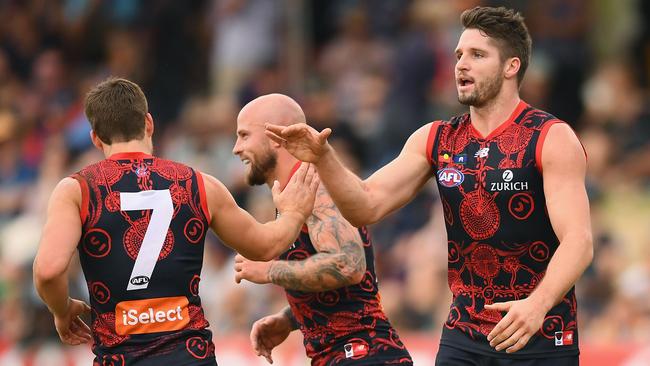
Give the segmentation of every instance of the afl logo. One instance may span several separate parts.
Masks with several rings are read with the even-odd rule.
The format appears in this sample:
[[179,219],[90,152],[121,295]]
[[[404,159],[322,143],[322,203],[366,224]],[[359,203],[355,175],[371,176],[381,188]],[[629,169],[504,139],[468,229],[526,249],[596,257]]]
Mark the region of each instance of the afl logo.
[[141,285],[149,283],[149,277],[141,275],[142,276],[137,276],[132,278],[130,281],[131,284],[136,285]]
[[438,171],[438,180],[440,184],[446,187],[455,187],[460,185],[464,180],[464,174],[460,171],[456,169],[452,168],[445,168]]

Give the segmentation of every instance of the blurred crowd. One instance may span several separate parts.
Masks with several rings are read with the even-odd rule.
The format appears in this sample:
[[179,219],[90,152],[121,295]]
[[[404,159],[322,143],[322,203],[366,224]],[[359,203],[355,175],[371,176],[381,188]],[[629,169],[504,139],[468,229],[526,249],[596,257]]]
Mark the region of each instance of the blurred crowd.
[[[31,269],[49,195],[58,180],[103,156],[92,147],[83,107],[83,95],[96,83],[111,75],[128,78],[143,86],[155,124],[156,155],[181,161],[217,177],[230,189],[240,205],[262,221],[273,219],[274,211],[268,188],[245,185],[243,164],[232,154],[238,110],[258,95],[276,92],[289,94],[303,106],[308,120],[316,129],[333,128],[332,143],[348,165],[363,178],[396,156],[409,134],[432,119],[446,119],[465,110],[457,101],[453,76],[454,50],[460,31],[459,12],[477,5],[505,5],[522,11],[533,37],[533,59],[522,88],[522,99],[569,122],[579,135],[588,154],[588,186],[593,220],[595,259],[577,286],[581,340],[596,343],[650,343],[650,3],[646,1],[594,0],[487,1],[401,0],[55,0],[0,0],[0,350],[7,345],[33,346],[57,337],[50,316],[33,289]],[[439,334],[450,304],[446,267],[446,241],[434,182],[406,207],[372,228],[383,307],[398,330]],[[249,331],[253,321],[286,305],[283,290],[271,285],[234,284],[233,252],[221,244],[216,236],[208,238],[200,291],[212,331],[218,335]],[[72,264],[71,295],[83,299],[89,296],[77,262]]]

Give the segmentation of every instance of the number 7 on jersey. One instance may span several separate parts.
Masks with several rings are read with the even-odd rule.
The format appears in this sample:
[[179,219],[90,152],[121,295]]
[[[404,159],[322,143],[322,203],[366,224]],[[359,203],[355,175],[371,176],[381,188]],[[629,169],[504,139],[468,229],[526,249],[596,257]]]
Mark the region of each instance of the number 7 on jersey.
[[155,266],[163,246],[166,235],[170,225],[173,214],[173,206],[170,192],[167,188],[166,190],[152,190],[136,192],[121,192],[120,197],[121,211],[144,210],[152,209],[152,214],[132,271],[127,288],[127,291],[133,290],[146,289],[150,281]]

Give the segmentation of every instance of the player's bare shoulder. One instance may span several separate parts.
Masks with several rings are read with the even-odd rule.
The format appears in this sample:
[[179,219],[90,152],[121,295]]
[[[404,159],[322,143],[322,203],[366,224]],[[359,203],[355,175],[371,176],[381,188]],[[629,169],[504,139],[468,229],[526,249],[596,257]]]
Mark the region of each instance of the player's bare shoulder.
[[544,169],[541,171],[545,171],[550,167],[559,167],[583,170],[586,168],[586,153],[577,136],[571,127],[566,123],[555,123],[550,126],[542,147],[542,165]]
[[63,201],[70,202],[80,207],[81,203],[81,187],[78,181],[71,177],[66,177],[59,181],[59,182],[54,189],[51,195],[50,202]]

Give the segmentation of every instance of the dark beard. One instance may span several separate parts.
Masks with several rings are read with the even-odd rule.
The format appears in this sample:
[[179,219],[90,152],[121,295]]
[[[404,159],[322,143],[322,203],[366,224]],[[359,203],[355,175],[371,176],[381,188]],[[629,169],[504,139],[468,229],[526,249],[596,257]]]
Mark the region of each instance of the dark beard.
[[275,168],[277,163],[277,156],[274,151],[269,151],[264,157],[264,158],[260,160],[259,164],[255,164],[251,161],[251,168],[250,172],[247,177],[247,183],[252,186],[261,185],[266,184],[268,172]]
[[501,89],[503,83],[503,79],[499,75],[495,75],[495,77],[491,79],[488,79],[479,89],[479,85],[475,88],[474,92],[467,96],[461,97],[460,93],[458,96],[458,100],[461,104],[469,106],[480,107],[484,106],[488,102],[492,100],[497,96]]

